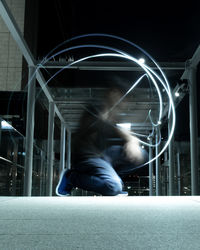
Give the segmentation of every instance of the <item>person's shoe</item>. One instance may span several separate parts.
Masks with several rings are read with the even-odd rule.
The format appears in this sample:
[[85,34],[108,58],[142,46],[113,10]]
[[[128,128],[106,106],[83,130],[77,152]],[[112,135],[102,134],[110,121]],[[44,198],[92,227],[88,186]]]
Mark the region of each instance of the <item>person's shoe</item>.
[[65,169],[64,169],[61,174],[59,182],[56,188],[56,193],[57,195],[62,197],[69,196],[71,195],[71,191],[73,187],[69,180],[69,176],[71,172],[71,170]]
[[128,196],[128,192],[124,191],[120,191],[122,192],[115,196]]

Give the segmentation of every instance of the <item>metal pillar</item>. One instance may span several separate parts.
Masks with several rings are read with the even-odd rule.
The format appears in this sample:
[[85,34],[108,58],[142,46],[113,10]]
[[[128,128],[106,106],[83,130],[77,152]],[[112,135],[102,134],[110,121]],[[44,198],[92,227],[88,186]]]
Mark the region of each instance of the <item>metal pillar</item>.
[[67,130],[67,158],[66,163],[67,169],[70,169],[71,167],[71,132],[68,128]]
[[[170,142],[168,147],[169,153],[169,178],[168,176],[169,182],[169,196],[175,195],[174,194],[174,137],[172,137],[171,142]],[[168,122],[168,134],[170,134],[172,122],[172,121],[171,117]]]
[[[159,158],[156,158],[156,196],[159,196],[160,194],[160,163]],[[160,143],[159,142],[160,133],[159,132],[159,128],[157,128],[156,131],[156,144]],[[159,153],[159,145],[157,145],[155,151],[156,151],[155,154],[158,155]]]
[[191,165],[191,189],[192,187],[191,194],[193,195],[197,195],[198,193],[198,136],[197,117],[197,99],[196,80],[196,68],[189,68],[189,72],[188,73],[190,90],[189,93],[189,100],[190,120],[190,145]]
[[0,117],[0,154],[1,152],[1,146],[2,132],[2,126],[1,122],[2,124],[2,119]]
[[55,106],[54,102],[49,102],[49,111],[48,128],[48,137],[47,154],[47,193],[46,191],[47,196],[52,196],[53,174],[53,167],[54,153],[53,149],[54,143],[54,122],[55,110]]
[[62,121],[61,124],[61,131],[60,146],[60,160],[59,175],[59,177],[62,171],[65,167],[65,155],[66,139],[66,132],[65,125]]
[[19,140],[17,139],[18,140],[14,140],[13,151],[12,150],[13,154],[13,163],[14,163],[12,167],[12,196],[15,196],[16,195],[17,187],[17,166],[18,152],[18,148]]
[[43,188],[44,178],[44,152],[42,149],[40,152],[40,176],[39,174],[40,178],[40,196],[42,196],[44,192]]
[[168,166],[169,168],[168,159],[168,154],[166,150],[164,153],[164,161],[165,165],[164,170],[164,195],[166,195],[167,197],[168,193]]
[[[150,162],[149,165],[149,196],[153,196],[153,162]],[[153,157],[153,152],[152,147],[149,147],[149,162]],[[150,144],[152,144],[152,137],[150,140]]]
[[180,152],[177,152],[177,172],[178,186],[178,194],[180,197],[181,193],[181,175],[180,160]]
[[35,104],[35,89],[36,85],[35,80],[35,74],[34,76],[35,71],[35,67],[30,66],[32,67],[29,67],[29,80],[28,89],[27,104],[27,108],[26,129],[25,150],[25,168],[24,189],[24,195],[27,196],[31,196],[32,188],[32,178],[33,158],[33,151],[34,131],[34,124]]

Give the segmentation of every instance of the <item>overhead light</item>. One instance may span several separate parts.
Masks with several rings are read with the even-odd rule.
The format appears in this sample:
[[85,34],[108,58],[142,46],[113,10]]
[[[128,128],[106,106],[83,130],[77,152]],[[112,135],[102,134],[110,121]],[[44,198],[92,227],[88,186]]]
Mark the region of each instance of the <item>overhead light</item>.
[[118,123],[117,126],[127,130],[131,130],[131,123]]
[[12,130],[13,128],[9,123],[3,120],[2,122],[1,120],[1,128],[4,129]]
[[175,93],[176,98],[177,97],[181,96],[180,95],[180,94],[177,90]]
[[140,58],[138,61],[143,64],[145,63],[145,59],[144,58]]

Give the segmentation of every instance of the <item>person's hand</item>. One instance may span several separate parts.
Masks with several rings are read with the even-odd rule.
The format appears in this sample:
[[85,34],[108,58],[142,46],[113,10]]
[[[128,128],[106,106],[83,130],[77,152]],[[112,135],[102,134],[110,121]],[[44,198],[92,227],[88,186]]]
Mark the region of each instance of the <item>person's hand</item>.
[[125,142],[124,148],[124,152],[127,159],[128,160],[137,164],[139,164],[143,161],[143,157],[141,147],[139,145],[138,140],[137,142],[134,138],[133,140],[131,140],[126,143]]

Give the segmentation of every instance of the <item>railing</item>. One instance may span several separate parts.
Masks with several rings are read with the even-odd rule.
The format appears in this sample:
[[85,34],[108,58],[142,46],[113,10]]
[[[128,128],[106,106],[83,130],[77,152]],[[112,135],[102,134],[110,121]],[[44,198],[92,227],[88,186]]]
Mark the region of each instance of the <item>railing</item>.
[[[25,170],[24,166],[25,160],[25,137],[18,131],[9,123],[2,119],[1,118],[0,127],[0,189],[0,196],[22,196],[24,193],[24,180]],[[34,143],[33,158],[33,164],[32,187],[32,196],[46,196],[46,175],[47,165],[46,152],[35,144]],[[54,160],[54,169],[53,182],[54,188],[58,181],[58,166],[59,162],[56,160]]]

